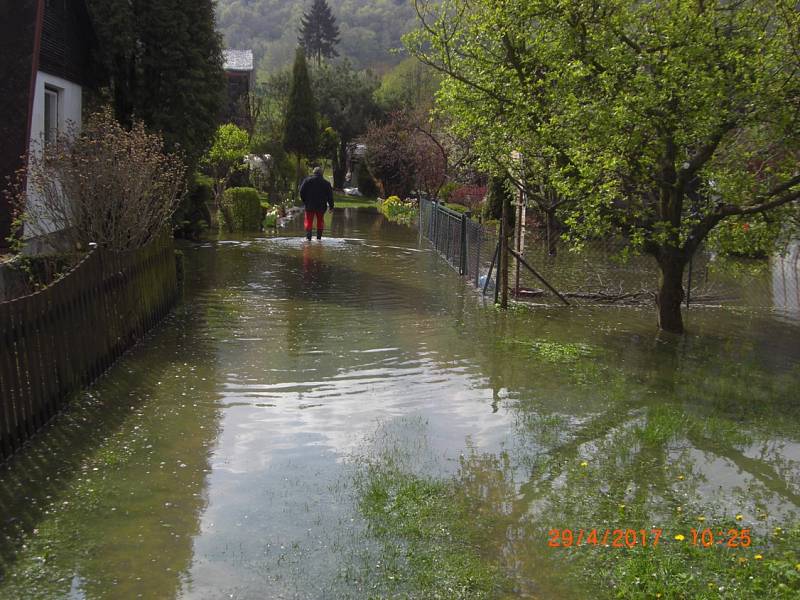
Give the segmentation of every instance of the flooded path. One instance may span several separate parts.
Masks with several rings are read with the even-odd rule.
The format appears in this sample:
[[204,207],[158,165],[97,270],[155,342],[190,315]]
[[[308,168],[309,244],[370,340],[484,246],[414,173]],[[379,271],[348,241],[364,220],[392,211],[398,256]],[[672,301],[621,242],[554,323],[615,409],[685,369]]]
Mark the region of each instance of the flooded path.
[[[512,579],[507,597],[581,597],[581,584],[566,592],[541,573],[561,568],[543,533],[553,527],[604,527],[644,519],[654,524],[673,522],[675,510],[720,517],[738,514],[757,531],[796,522],[800,503],[800,319],[783,286],[774,312],[742,306],[694,310],[686,321],[693,334],[681,339],[656,336],[653,310],[598,307],[540,307],[502,314],[485,305],[434,253],[418,246],[416,233],[368,210],[336,210],[330,238],[309,244],[296,236],[231,240],[186,247],[186,302],[143,344],[127,356],[0,472],[0,598],[362,598],[387,596],[383,546],[373,536],[360,508],[363,465],[384,456],[421,477],[455,477],[478,499],[476,521],[484,520],[482,553],[492,555]],[[765,289],[778,283],[765,273]]]

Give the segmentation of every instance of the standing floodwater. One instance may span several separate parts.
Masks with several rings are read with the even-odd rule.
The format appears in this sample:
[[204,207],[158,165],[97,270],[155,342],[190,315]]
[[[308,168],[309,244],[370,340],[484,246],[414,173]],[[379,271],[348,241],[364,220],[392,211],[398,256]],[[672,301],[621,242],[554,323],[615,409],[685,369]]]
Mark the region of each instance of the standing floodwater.
[[[378,473],[384,460],[415,478],[453,478],[471,503],[481,557],[501,567],[506,597],[594,597],[589,585],[553,582],[543,572],[558,570],[565,555],[546,549],[549,528],[619,526],[644,520],[667,528],[682,513],[696,520],[728,517],[763,533],[796,521],[800,500],[800,419],[797,408],[800,379],[800,323],[778,275],[761,274],[762,286],[780,288],[777,313],[745,307],[696,309],[687,320],[692,333],[681,339],[656,335],[653,310],[599,307],[540,307],[503,314],[485,305],[432,251],[418,247],[415,231],[388,222],[375,211],[336,210],[328,240],[305,242],[300,229],[284,237],[235,239],[186,247],[186,301],[157,332],[118,364],[0,472],[2,519],[0,598],[365,598],[397,593],[419,581],[398,581],[414,560],[386,556],[385,538],[377,539],[363,491],[378,489],[363,472]],[[473,597],[468,588],[451,597]]]

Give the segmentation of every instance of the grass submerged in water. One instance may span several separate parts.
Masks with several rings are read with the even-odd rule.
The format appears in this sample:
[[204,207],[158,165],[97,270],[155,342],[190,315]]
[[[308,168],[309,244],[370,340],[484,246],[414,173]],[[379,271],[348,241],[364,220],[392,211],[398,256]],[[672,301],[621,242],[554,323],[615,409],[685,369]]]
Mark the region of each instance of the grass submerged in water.
[[380,580],[376,585],[381,588],[381,597],[469,599],[498,598],[504,585],[504,578],[498,565],[481,554],[479,532],[471,527],[472,521],[467,504],[459,493],[454,480],[441,480],[413,475],[391,465],[370,464],[361,485],[360,509],[368,521],[371,533],[383,544],[383,559],[380,565]]
[[[414,474],[413,468],[384,454],[364,466],[358,483],[359,507],[380,547],[380,560],[368,576],[374,598],[429,598],[470,599],[514,597],[515,589],[538,589],[546,597],[647,599],[651,600],[800,598],[800,525],[765,532],[753,515],[719,515],[688,503],[663,512],[655,520],[648,503],[635,495],[626,500],[619,493],[627,477],[615,483],[610,463],[573,459],[564,472],[565,486],[543,496],[533,493],[548,508],[531,511],[530,499],[520,498],[509,459],[471,449],[460,461],[459,473],[443,479]],[[614,547],[603,544],[548,548],[549,527],[597,527],[601,539],[605,528],[623,527],[648,531],[648,546]],[[631,429],[644,445],[662,444],[681,436],[688,419],[682,413],[661,409],[652,414],[649,427]],[[751,530],[749,547],[728,548],[725,540],[742,529]],[[675,492],[691,488],[690,477],[675,476],[670,467],[668,478],[675,481]],[[601,499],[593,491],[598,481],[609,481],[615,491]],[[714,532],[715,544],[705,548],[699,536],[706,527]],[[658,546],[652,547],[653,527],[663,530]],[[505,567],[516,564],[518,569],[519,581]],[[692,528],[698,530],[698,543],[692,544]],[[514,530],[513,541],[506,535]]]

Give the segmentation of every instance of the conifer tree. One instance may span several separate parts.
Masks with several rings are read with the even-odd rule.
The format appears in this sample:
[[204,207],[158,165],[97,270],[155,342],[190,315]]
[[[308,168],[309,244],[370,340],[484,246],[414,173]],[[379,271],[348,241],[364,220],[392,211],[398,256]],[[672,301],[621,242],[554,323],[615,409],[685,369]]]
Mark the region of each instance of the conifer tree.
[[310,10],[301,17],[301,26],[299,30],[298,42],[305,51],[305,55],[309,57],[316,57],[317,65],[321,64],[322,57],[331,58],[338,56],[335,45],[339,43],[339,29],[330,8],[325,0],[314,0]]
[[105,76],[117,119],[124,124],[130,124],[134,118],[143,120],[148,127],[163,134],[169,149],[180,148],[191,171],[210,144],[216,129],[218,115],[224,99],[225,86],[222,67],[222,41],[215,29],[214,4],[213,0],[90,0],[88,4],[98,38],[96,61],[105,67]]
[[296,52],[283,137],[283,146],[286,151],[297,155],[298,171],[299,176],[301,157],[312,158],[318,149],[319,135],[319,127],[316,102],[312,90],[303,48],[298,48]]

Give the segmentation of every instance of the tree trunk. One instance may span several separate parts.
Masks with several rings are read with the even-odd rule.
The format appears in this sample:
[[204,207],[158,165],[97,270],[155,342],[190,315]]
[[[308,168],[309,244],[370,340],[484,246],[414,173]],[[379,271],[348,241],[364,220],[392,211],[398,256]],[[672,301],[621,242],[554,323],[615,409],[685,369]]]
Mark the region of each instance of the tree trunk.
[[684,299],[683,278],[683,273],[687,260],[682,256],[672,254],[658,258],[661,273],[660,275],[659,290],[656,297],[656,302],[659,328],[665,331],[680,334],[684,332],[681,309],[681,305]]
[[551,256],[557,256],[558,236],[560,229],[558,221],[555,214],[555,209],[546,211],[546,226],[547,246],[548,254]]
[[346,157],[347,147],[346,143],[342,142],[332,158],[333,187],[337,189],[343,189],[345,184],[346,166]]

